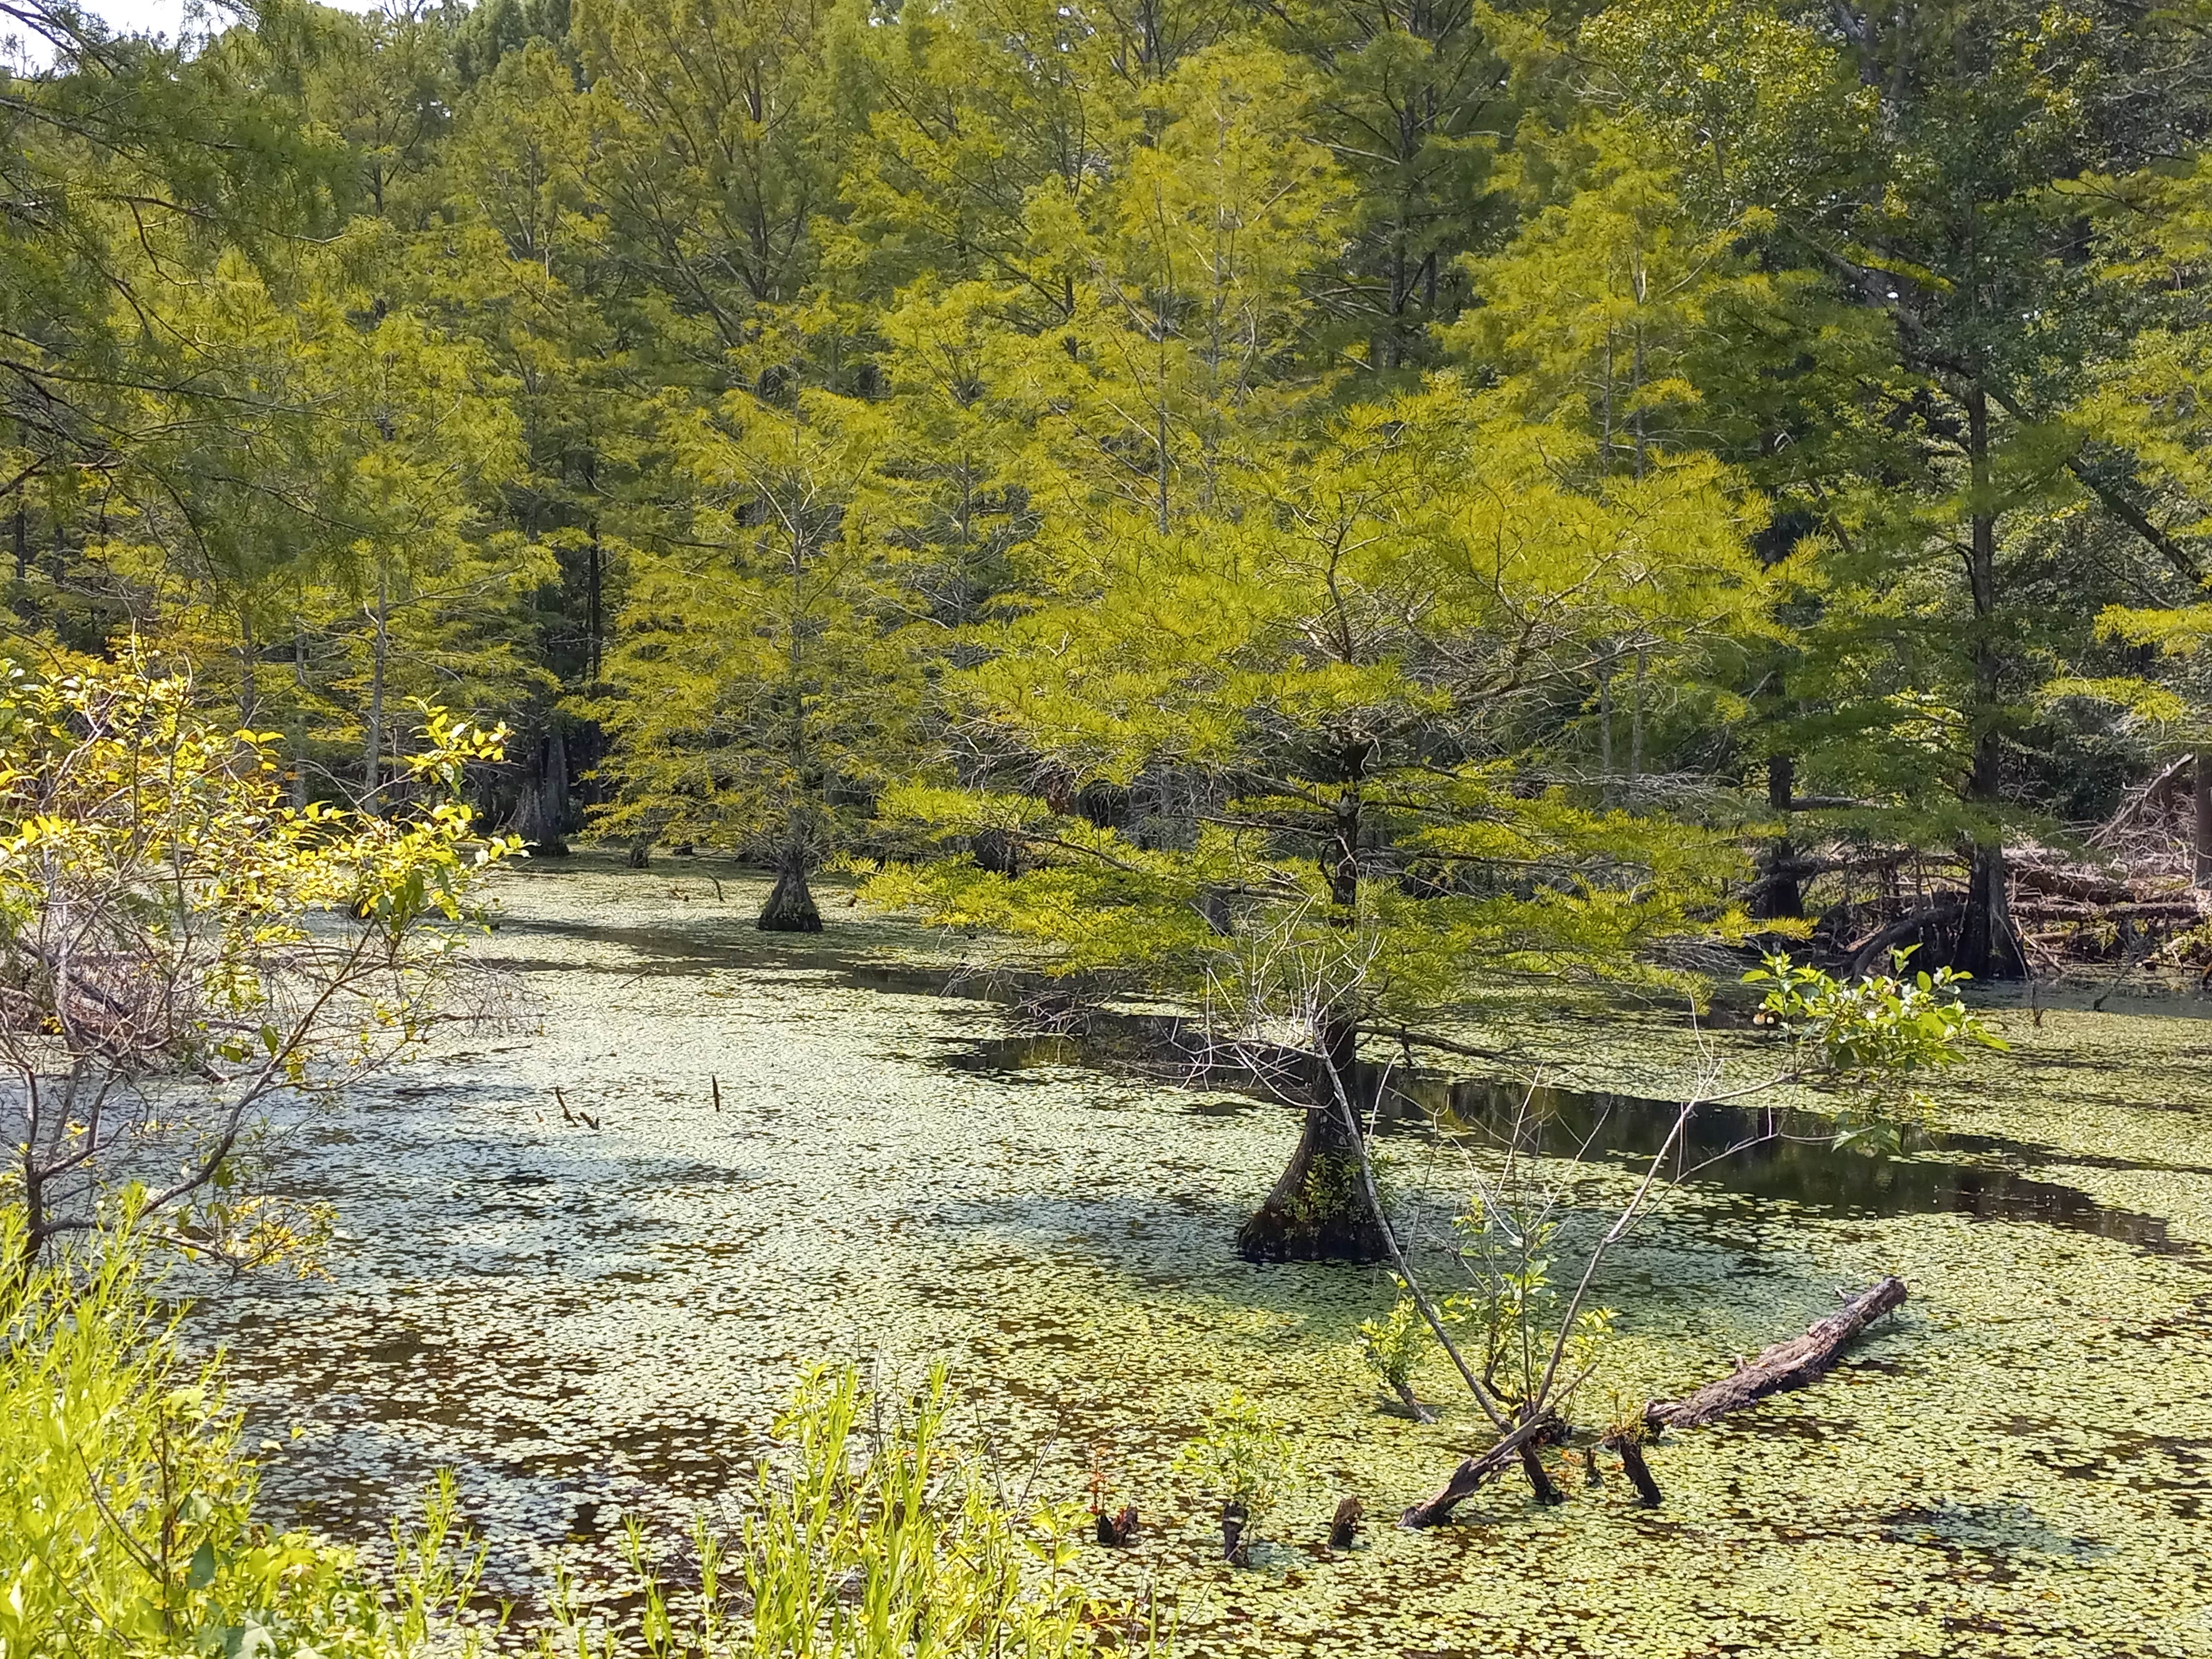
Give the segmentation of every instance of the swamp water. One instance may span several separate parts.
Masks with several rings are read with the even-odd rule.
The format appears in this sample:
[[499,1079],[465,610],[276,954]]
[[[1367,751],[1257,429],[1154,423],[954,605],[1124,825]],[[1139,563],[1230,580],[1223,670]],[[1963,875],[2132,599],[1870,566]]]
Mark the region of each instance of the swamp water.
[[[1936,1142],[1899,1160],[1788,1142],[1714,1168],[1645,1224],[1601,1289],[1621,1331],[1606,1382],[1629,1400],[1688,1391],[1887,1271],[1906,1277],[1912,1298],[1823,1383],[1661,1444],[1651,1458],[1668,1503],[1645,1512],[1618,1477],[1541,1510],[1517,1480],[1488,1487],[1449,1528],[1410,1535],[1388,1522],[1489,1437],[1434,1359],[1420,1391],[1448,1409],[1431,1427],[1384,1414],[1351,1346],[1355,1326],[1392,1299],[1379,1270],[1241,1263],[1229,1239],[1287,1156],[1297,1121],[1280,1106],[1085,1064],[1081,1045],[1026,1040],[1002,1003],[945,987],[959,943],[830,902],[829,934],[797,942],[751,929],[758,884],[682,863],[638,874],[584,859],[502,878],[500,930],[478,947],[526,1010],[518,1031],[456,1044],[295,1131],[285,1166],[295,1184],[340,1207],[331,1279],[195,1285],[191,1338],[224,1349],[250,1443],[264,1444],[265,1512],[369,1547],[446,1466],[491,1548],[491,1588],[535,1601],[563,1561],[590,1587],[618,1587],[624,1517],[636,1516],[678,1578],[692,1516],[731,1517],[799,1364],[854,1357],[911,1382],[939,1355],[954,1366],[961,1438],[991,1449],[1011,1494],[1079,1500],[1094,1459],[1144,1516],[1138,1549],[1082,1554],[1102,1589],[1172,1601],[1182,1655],[2169,1655],[2212,1653],[2212,1021],[2069,1011],[1999,1016],[2016,1049],[1942,1085]],[[1301,1474],[1250,1571],[1218,1565],[1212,1506],[1168,1469],[1176,1449],[1233,1386],[1291,1426]],[[1557,1017],[1526,1039],[1550,1084],[1651,1097],[1681,1087],[1705,1053],[1737,1078],[1773,1065],[1771,1044],[1657,1016]],[[1388,1137],[1396,1184],[1433,1223],[1452,1202],[1454,1145],[1407,1127]],[[1358,1548],[1323,1549],[1328,1514],[1353,1492],[1371,1517]],[[1577,1177],[1593,1216],[1631,1177],[1616,1159]],[[1632,1149],[1639,1117],[1619,1107],[1598,1144]],[[1476,1117],[1500,1096],[1432,1097]],[[553,1088],[600,1127],[564,1125]]]

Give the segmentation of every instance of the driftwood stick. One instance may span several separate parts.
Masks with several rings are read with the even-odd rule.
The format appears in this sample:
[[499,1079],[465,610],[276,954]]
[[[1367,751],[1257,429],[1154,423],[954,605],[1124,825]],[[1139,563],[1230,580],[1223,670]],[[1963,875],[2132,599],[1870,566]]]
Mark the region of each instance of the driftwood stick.
[[1437,1413],[1419,1399],[1409,1382],[1401,1382],[1392,1385],[1404,1412],[1412,1420],[1424,1425],[1433,1424],[1437,1420]]
[[1511,1430],[1483,1454],[1463,1461],[1441,1490],[1431,1498],[1404,1510],[1399,1525],[1407,1528],[1425,1528],[1449,1522],[1457,1504],[1474,1493],[1488,1480],[1522,1462],[1523,1448],[1532,1449],[1556,1437],[1564,1426],[1555,1414],[1547,1411]]
[[1846,1348],[1875,1319],[1904,1304],[1907,1292],[1903,1279],[1888,1275],[1835,1313],[1814,1323],[1803,1335],[1771,1346],[1732,1376],[1717,1382],[1680,1401],[1651,1402],[1645,1407],[1645,1420],[1652,1425],[1683,1428],[1706,1424],[1775,1393],[1806,1386],[1826,1374]]

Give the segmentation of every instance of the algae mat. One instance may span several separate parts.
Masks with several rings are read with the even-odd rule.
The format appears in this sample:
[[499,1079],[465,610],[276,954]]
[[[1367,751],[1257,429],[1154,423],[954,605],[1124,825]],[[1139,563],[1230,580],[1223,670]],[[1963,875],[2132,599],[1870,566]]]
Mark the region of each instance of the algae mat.
[[[1964,1136],[1919,1153],[1898,1190],[1820,1171],[1779,1186],[1751,1168],[1691,1187],[1648,1225],[1603,1290],[1623,1332],[1609,1384],[1629,1396],[1687,1389],[1832,1305],[1836,1288],[1900,1272],[1913,1300],[1829,1381],[1656,1450],[1666,1507],[1644,1512],[1617,1479],[1540,1511],[1513,1485],[1487,1491],[1455,1527],[1417,1536],[1382,1526],[1353,1551],[1320,1547],[1340,1495],[1391,1516],[1484,1438],[1465,1413],[1424,1428],[1382,1414],[1349,1345],[1356,1323],[1389,1304],[1388,1279],[1369,1270],[1243,1265],[1227,1249],[1236,1222],[1279,1169],[1296,1126],[1280,1108],[1077,1065],[1066,1045],[1010,1045],[1007,1010],[982,994],[938,994],[960,945],[844,907],[818,942],[764,939],[748,926],[758,885],[684,865],[637,875],[585,860],[503,878],[501,927],[481,949],[523,1000],[525,1024],[439,1054],[295,1132],[286,1169],[340,1206],[343,1236],[328,1280],[194,1286],[193,1340],[226,1347],[273,1516],[373,1547],[439,1467],[453,1468],[502,1593],[540,1595],[556,1562],[611,1596],[627,1517],[675,1558],[694,1514],[732,1515],[779,1401],[805,1360],[853,1356],[904,1379],[941,1355],[956,1370],[963,1437],[989,1450],[1012,1489],[1075,1499],[1095,1458],[1146,1516],[1139,1549],[1084,1553],[1103,1588],[1171,1601],[1184,1655],[2155,1655],[2212,1653],[2212,1581],[2202,1507],[2212,1481],[2212,1023],[2072,1012],[2005,1018],[2020,1049],[1946,1089],[1943,1121]],[[1302,1479],[1250,1571],[1209,1563],[1210,1506],[1169,1472],[1175,1449],[1232,1385],[1292,1425]],[[1663,1096],[1690,1058],[1680,1021],[1624,1018],[1522,1034],[1576,1081]],[[1451,1159],[1413,1135],[1395,1143],[1407,1191],[1448,1201]],[[1626,1176],[1617,1164],[1583,1178],[1591,1212]],[[552,1089],[601,1127],[563,1123]],[[1975,1200],[2008,1181],[2025,1202]]]

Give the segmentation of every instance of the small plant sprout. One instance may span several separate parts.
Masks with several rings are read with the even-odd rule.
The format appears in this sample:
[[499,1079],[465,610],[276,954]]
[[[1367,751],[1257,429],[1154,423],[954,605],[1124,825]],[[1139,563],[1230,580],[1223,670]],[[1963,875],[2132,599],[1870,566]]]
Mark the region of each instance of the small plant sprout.
[[1395,1398],[1391,1407],[1422,1424],[1436,1421],[1436,1412],[1419,1400],[1413,1387],[1413,1370],[1435,1340],[1414,1299],[1406,1292],[1404,1279],[1395,1279],[1399,1292],[1391,1310],[1383,1318],[1364,1320],[1358,1328],[1356,1344],[1361,1360]]
[[1259,1523],[1278,1502],[1293,1472],[1291,1449],[1279,1425],[1265,1415],[1257,1403],[1237,1389],[1220,1404],[1209,1409],[1201,1431],[1176,1455],[1176,1470],[1193,1476],[1220,1498],[1224,1559],[1237,1565],[1249,1565],[1249,1551]]
[[1122,1547],[1133,1542],[1138,1522],[1138,1510],[1134,1502],[1123,1504],[1118,1511],[1109,1511],[1108,1505],[1109,1486],[1104,1472],[1103,1450],[1093,1446],[1088,1484],[1089,1508],[1098,1543],[1108,1547]]

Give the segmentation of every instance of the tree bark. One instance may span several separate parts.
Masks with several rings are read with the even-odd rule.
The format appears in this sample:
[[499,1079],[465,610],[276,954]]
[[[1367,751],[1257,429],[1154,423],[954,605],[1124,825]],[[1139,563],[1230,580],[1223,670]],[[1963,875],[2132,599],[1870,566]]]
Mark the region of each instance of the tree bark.
[[1653,1426],[1688,1427],[1705,1425],[1775,1393],[1802,1388],[1820,1378],[1874,1320],[1903,1304],[1908,1294],[1903,1279],[1888,1275],[1833,1314],[1814,1322],[1803,1335],[1771,1346],[1738,1371],[1680,1401],[1649,1403],[1644,1419]]
[[802,854],[795,848],[788,850],[779,862],[777,880],[756,922],[761,931],[815,933],[823,931],[821,916],[808,884],[806,862]]
[[1948,923],[1962,913],[1959,904],[1937,904],[1891,922],[1852,948],[1846,975],[1852,978],[1887,969],[1887,951],[1929,928]]
[[364,806],[371,811],[377,811],[374,798],[380,791],[383,737],[383,714],[388,642],[388,599],[386,570],[381,556],[378,562],[376,598],[373,617],[372,666],[369,703],[364,724]]
[[1640,1503],[1646,1508],[1660,1507],[1663,1498],[1643,1453],[1642,1447],[1634,1432],[1607,1436],[1603,1443],[1620,1455],[1625,1473],[1638,1493]]
[[[1984,387],[1974,381],[1964,392],[1972,485],[1966,564],[1973,619],[1972,627],[1973,758],[1966,794],[1976,805],[1995,805],[2001,794],[2002,754],[1999,728],[2002,666],[1996,633],[1997,539],[1988,402]],[[1978,841],[1972,849],[1967,896],[1951,965],[1979,978],[2019,978],[2023,973],[2022,957],[2007,913],[2005,857],[2001,838]]]
[[309,802],[309,789],[306,774],[308,763],[307,732],[304,710],[307,703],[308,678],[306,635],[295,615],[293,629],[293,675],[296,712],[291,725],[289,743],[290,752],[289,786],[291,803],[295,809],[304,810]]
[[526,783],[523,834],[535,854],[541,856],[563,856],[568,852],[565,834],[568,787],[565,739],[557,730],[548,732],[538,744],[538,763]]
[[[1798,919],[1803,916],[1802,893],[1796,871],[1796,853],[1791,838],[1786,832],[1768,844],[1762,860],[1762,873],[1753,890],[1750,910],[1753,917],[1763,920]],[[1770,810],[1782,815],[1785,826],[1793,805],[1795,793],[1794,761],[1790,756],[1771,756],[1767,763],[1767,795]]]
[[2200,749],[2196,752],[2192,771],[2192,796],[2194,826],[2194,884],[2200,889],[2212,887],[2212,750]]
[[1455,1508],[1493,1477],[1521,1462],[1523,1448],[1533,1449],[1563,1433],[1565,1426],[1547,1411],[1516,1427],[1481,1455],[1464,1460],[1441,1489],[1429,1498],[1406,1510],[1400,1519],[1401,1527],[1418,1528],[1442,1524],[1450,1520]]
[[1565,1496],[1553,1481],[1544,1466],[1535,1442],[1523,1442],[1517,1449],[1517,1455],[1526,1478],[1538,1502],[1547,1507],[1565,1502]]
[[2022,976],[2021,957],[2009,914],[2005,853],[2001,842],[1977,842],[1971,854],[1967,889],[1957,944],[1951,958],[1953,967],[1980,979],[2010,979]]
[[[1301,1138],[1286,1168],[1261,1206],[1239,1229],[1236,1249],[1249,1261],[1374,1261],[1387,1255],[1388,1246],[1362,1191],[1358,1151],[1337,1106],[1330,1073],[1352,1089],[1357,1079],[1358,1024],[1341,1009],[1323,1012],[1318,1038],[1326,1056],[1314,1059],[1304,1081],[1307,1109]],[[1317,855],[1319,868],[1329,885],[1331,925],[1349,928],[1357,921],[1361,865],[1363,751],[1354,749],[1337,757],[1343,785]]]
[[[1245,1259],[1256,1261],[1374,1261],[1382,1259],[1388,1249],[1360,1187],[1358,1152],[1335,1103],[1327,1066],[1316,1062],[1308,1079],[1308,1106],[1302,1133],[1290,1162],[1262,1204],[1240,1227],[1236,1249]],[[1350,1086],[1355,1076],[1356,1030],[1347,1023],[1332,1023],[1322,1036],[1338,1075]]]
[[1409,1382],[1393,1383],[1393,1390],[1407,1414],[1413,1421],[1425,1425],[1437,1421],[1437,1412],[1420,1401]]

